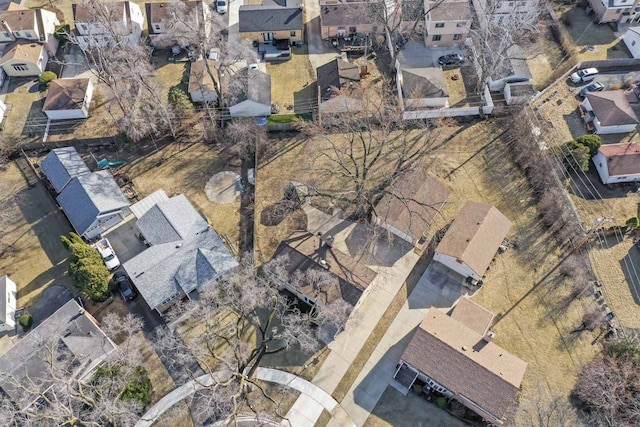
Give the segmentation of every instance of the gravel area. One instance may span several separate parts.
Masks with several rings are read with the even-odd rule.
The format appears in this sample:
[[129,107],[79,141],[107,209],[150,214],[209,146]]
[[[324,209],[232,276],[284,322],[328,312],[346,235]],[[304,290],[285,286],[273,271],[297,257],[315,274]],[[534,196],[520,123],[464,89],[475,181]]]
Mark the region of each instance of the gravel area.
[[240,194],[242,189],[242,185],[240,181],[240,175],[234,172],[228,171],[224,171],[216,174],[210,178],[205,187],[205,191],[209,200],[217,204],[226,204],[234,202]]

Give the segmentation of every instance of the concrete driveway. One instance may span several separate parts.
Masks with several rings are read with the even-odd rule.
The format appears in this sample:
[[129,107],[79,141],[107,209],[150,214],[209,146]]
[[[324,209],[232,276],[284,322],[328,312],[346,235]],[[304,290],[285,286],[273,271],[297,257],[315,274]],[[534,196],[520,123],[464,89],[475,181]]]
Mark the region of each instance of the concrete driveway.
[[320,2],[317,0],[304,0],[304,4],[306,21],[305,23],[308,49],[309,60],[314,70],[323,65],[340,56],[340,52],[329,45],[321,38],[320,15]]
[[437,262],[432,262],[425,272],[401,309],[393,322],[367,362],[341,404],[357,425],[363,425],[366,420],[374,409],[378,401],[389,385],[397,386],[393,380],[397,363],[409,342],[413,331],[423,320],[428,308],[437,308],[447,313],[461,296],[470,293],[469,289],[462,286],[463,277]]
[[[457,47],[426,47],[422,41],[416,40],[409,40],[398,54],[398,59],[401,65],[407,68],[438,67],[438,58],[444,55],[457,53],[468,58],[468,54],[465,49]],[[469,60],[466,64],[470,64]]]

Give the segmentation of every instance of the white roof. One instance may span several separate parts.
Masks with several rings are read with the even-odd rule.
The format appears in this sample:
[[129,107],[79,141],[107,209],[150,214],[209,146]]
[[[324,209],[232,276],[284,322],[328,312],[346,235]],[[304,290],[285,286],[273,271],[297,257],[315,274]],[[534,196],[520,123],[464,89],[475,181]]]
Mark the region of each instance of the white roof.
[[133,205],[129,208],[138,220],[151,208],[158,203],[169,199],[167,195],[162,188],[154,192]]

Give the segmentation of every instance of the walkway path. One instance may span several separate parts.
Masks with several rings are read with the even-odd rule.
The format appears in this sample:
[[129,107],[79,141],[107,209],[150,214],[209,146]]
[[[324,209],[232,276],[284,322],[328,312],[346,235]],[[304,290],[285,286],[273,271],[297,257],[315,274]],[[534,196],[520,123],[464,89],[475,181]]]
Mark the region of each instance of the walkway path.
[[[290,373],[274,369],[259,367],[256,371],[256,378],[263,381],[277,383],[295,389],[308,398],[311,403],[309,407],[305,409],[304,413],[294,414],[293,418],[288,421],[283,421],[281,425],[290,426],[302,426],[311,414],[317,413],[316,420],[324,409],[341,420],[350,420],[346,422],[341,422],[340,426],[351,427],[356,427],[347,414],[331,396],[320,388],[305,380]],[[211,374],[205,374],[175,389],[166,395],[150,408],[135,425],[135,427],[149,427],[163,414],[176,404],[200,390],[215,383]],[[314,426],[315,421],[310,425]]]

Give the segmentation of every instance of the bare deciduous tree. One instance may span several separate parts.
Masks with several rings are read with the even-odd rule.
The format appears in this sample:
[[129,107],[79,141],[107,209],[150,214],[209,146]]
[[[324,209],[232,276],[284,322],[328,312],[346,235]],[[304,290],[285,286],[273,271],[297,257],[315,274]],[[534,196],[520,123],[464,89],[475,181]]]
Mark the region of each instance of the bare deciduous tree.
[[413,202],[422,203],[407,195],[395,190],[394,186],[398,180],[414,171],[432,150],[441,128],[438,122],[408,122],[403,120],[401,111],[393,102],[393,92],[386,84],[380,82],[363,88],[357,109],[345,113],[323,114],[322,123],[302,123],[299,128],[310,136],[308,145],[313,179],[304,183],[311,189],[309,197],[326,200],[345,210],[351,219],[359,221],[371,221],[376,212],[376,205],[386,196],[399,199],[402,203]]
[[[79,367],[88,362],[79,359],[67,348],[60,337],[64,331],[55,330],[53,325],[44,324],[32,332],[29,337],[35,344],[33,354],[25,355],[28,360],[24,363],[37,364],[42,369],[26,371],[3,371],[0,366],[0,377],[4,386],[16,390],[15,396],[21,396],[17,402],[11,400],[7,394],[0,395],[0,416],[4,425],[27,426],[58,425],[78,426],[133,425],[140,415],[143,408],[139,400],[122,398],[123,393],[128,386],[129,379],[141,368],[139,335],[136,334],[142,326],[140,321],[129,314],[124,319],[108,316],[103,323],[104,330],[120,341],[121,351],[111,352],[113,356],[101,367],[109,374],[82,378],[75,374]],[[28,402],[32,404],[26,409]]]
[[[214,380],[204,385],[203,390],[195,397],[197,417],[212,420],[235,418],[245,412],[264,417],[265,411],[252,406],[252,401],[247,397],[252,390],[256,390],[273,404],[272,409],[278,407],[277,402],[254,376],[264,357],[276,354],[295,347],[306,353],[311,353],[319,347],[318,337],[327,332],[342,327],[348,317],[350,306],[341,299],[326,305],[318,304],[306,311],[299,310],[283,293],[285,283],[313,282],[318,283],[329,279],[328,273],[312,271],[290,275],[286,267],[288,259],[278,258],[264,265],[258,273],[254,267],[252,259],[247,255],[236,272],[222,279],[213,287],[204,291],[198,300],[190,301],[178,309],[176,315],[198,324],[199,334],[186,342],[175,332],[166,328],[159,331],[156,343],[158,351],[169,363],[178,366],[191,366],[195,360],[200,368]],[[189,376],[196,377],[198,373],[188,369]],[[267,411],[272,416],[281,417],[285,415]]]

